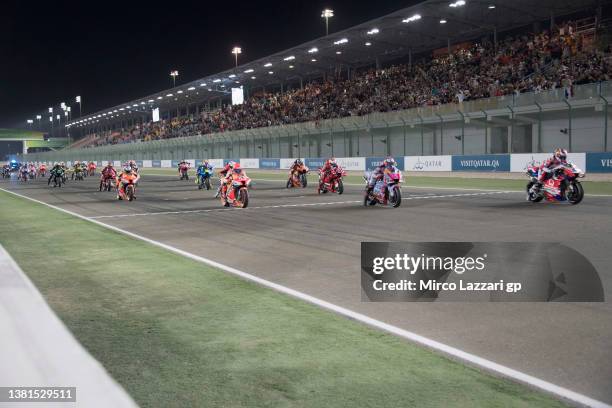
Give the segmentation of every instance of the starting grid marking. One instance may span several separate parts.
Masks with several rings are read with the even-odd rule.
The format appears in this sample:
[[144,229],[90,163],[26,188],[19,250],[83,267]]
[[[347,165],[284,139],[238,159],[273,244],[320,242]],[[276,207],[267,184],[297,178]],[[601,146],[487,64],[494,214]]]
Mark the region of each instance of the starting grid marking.
[[[323,206],[342,204],[349,204],[362,203],[364,200],[353,200],[349,201],[340,201],[334,202],[312,203],[286,204],[252,207],[248,207],[245,209],[235,209],[221,208],[194,210],[163,211],[157,212],[122,214],[107,215],[88,217],[90,219],[99,219],[120,218],[144,216],[171,215],[202,213],[215,212],[233,210],[241,210],[245,211],[263,209],[288,208],[304,207]],[[490,192],[469,193],[438,195],[426,195],[402,197],[402,200],[419,200],[426,199],[449,198],[468,197],[507,194],[514,193],[513,191],[492,191]]]

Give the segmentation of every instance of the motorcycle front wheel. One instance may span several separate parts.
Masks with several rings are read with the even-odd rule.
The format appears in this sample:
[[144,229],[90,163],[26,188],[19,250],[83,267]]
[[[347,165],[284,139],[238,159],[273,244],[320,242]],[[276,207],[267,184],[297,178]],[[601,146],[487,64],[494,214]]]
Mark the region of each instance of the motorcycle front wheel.
[[398,208],[401,204],[402,199],[401,195],[401,191],[399,187],[395,186],[393,189],[393,196],[389,198],[391,199],[389,201],[393,208]]
[[339,195],[343,194],[344,190],[343,182],[340,178],[337,183],[337,191]]
[[567,198],[571,205],[575,205],[579,203],[583,200],[584,196],[584,190],[580,182],[574,180],[569,186],[567,193]]
[[249,198],[248,191],[247,189],[243,187],[238,192],[238,200],[241,204],[240,207],[243,208],[247,208],[249,202]]
[[531,202],[536,203],[540,202],[544,198],[542,194],[535,195],[530,191],[533,186],[536,183],[532,182],[531,182],[527,184],[526,189],[527,196],[527,200]]

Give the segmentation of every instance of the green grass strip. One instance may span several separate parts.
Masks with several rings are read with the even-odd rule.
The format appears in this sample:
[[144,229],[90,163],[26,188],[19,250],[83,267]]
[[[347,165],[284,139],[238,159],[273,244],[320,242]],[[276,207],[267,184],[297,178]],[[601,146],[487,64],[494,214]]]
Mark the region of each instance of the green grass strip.
[[[451,177],[415,176],[410,175],[406,176],[404,185],[416,187],[430,187],[468,189],[499,190],[508,191],[524,191],[528,180],[526,176],[523,180],[507,179],[483,178]],[[612,182],[594,181],[588,181],[588,174],[586,179],[582,181],[587,196],[590,194],[597,194],[612,195]],[[247,170],[249,177],[257,179],[286,182],[288,174],[277,172],[269,172],[253,170]],[[142,169],[142,173],[146,175],[176,175],[178,170],[172,169]],[[356,184],[363,184],[362,172],[351,171],[345,179],[345,183]],[[315,183],[318,179],[317,174],[311,173],[308,178],[310,183]]]
[[563,406],[559,401],[518,384],[492,376],[397,338],[154,246],[32,202],[0,192],[0,224],[3,228],[0,241],[33,281],[59,316],[84,346],[88,349],[143,407],[444,407],[506,407]]

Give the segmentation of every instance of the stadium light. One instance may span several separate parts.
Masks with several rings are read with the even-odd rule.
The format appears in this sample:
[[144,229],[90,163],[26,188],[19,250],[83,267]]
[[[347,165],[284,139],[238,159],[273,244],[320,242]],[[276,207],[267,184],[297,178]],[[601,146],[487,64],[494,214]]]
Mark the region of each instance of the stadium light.
[[27,121],[26,121],[30,126],[30,128],[33,123],[33,120],[31,119],[27,119]]
[[273,64],[269,62],[265,64],[264,63],[264,67],[271,67]]
[[313,58],[310,60],[313,62],[317,62],[317,59]]
[[448,20],[442,19],[438,22],[441,24],[445,24],[448,22],[446,21]]
[[275,73],[273,71],[269,71],[268,73],[269,75],[273,75]]
[[174,94],[170,93],[165,96],[167,97],[172,97],[173,95]]
[[82,101],[81,96],[76,96],[75,98],[75,102],[79,104],[79,117],[83,116],[82,115]]
[[159,100],[163,99],[163,96],[158,96],[157,99]]
[[49,107],[48,110],[49,113],[53,113],[53,108],[51,107]]
[[309,48],[308,53],[314,54],[312,53],[317,53],[319,51],[317,47],[314,47],[310,49]]
[[402,22],[407,23],[409,23],[420,20],[422,18],[420,14],[416,14],[412,16],[402,20]]
[[182,94],[183,92],[184,91],[181,90],[177,91],[177,94]]
[[235,74],[231,74],[227,77],[231,78],[235,78],[237,76]]
[[338,55],[341,55],[343,53],[340,51],[336,51],[337,56]]
[[232,49],[231,53],[234,54],[235,58],[235,65],[237,68],[238,64],[238,55],[242,53],[241,47],[240,47],[237,46]]
[[293,56],[289,56],[285,58],[284,57],[284,61],[288,61],[295,60],[295,56],[291,55]]
[[334,42],[334,45],[339,45],[343,44],[348,43],[348,39],[347,38],[343,38]]
[[178,70],[172,70],[170,73],[171,78],[172,76],[173,82],[173,87],[177,86],[176,85],[176,77],[180,75],[179,74]]
[[379,33],[379,29],[378,28],[374,28],[368,31],[367,32],[368,35],[374,35]]
[[197,89],[193,86],[192,86],[188,88],[188,91],[191,91]]
[[216,83],[217,83],[221,82],[221,79],[215,79],[211,82]]
[[251,79],[254,80],[256,79],[256,76],[251,76]]
[[248,69],[243,72],[248,74],[249,73],[251,73],[255,71],[252,69]]
[[466,4],[465,0],[458,0],[454,2],[449,4],[449,7],[454,8],[464,6]]
[[371,42],[367,42],[366,41],[365,46],[370,46],[373,44]]
[[334,11],[330,9],[324,9],[322,12],[321,17],[325,19],[326,29],[326,36],[330,35],[329,34],[329,18],[334,17]]
[[489,4],[488,9],[494,9],[497,7],[494,5],[490,5]]

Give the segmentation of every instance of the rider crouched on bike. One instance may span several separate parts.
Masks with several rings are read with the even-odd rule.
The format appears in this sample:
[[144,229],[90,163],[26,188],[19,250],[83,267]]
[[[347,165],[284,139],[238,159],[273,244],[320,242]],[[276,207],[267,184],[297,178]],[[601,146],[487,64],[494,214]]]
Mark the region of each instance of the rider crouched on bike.
[[48,180],[48,185],[50,185],[50,183],[56,176],[61,177],[63,176],[65,170],[64,169],[60,163],[54,163],[54,165],[51,169],[50,172],[50,176]]
[[309,169],[307,168],[301,159],[296,159],[290,168],[290,178],[296,177],[302,174],[303,173],[308,172]]
[[338,165],[334,157],[330,157],[324,164],[320,169],[321,179],[324,183],[330,183],[331,181],[333,169],[334,171],[338,166]]
[[[136,185],[140,178],[138,174],[133,171],[132,167],[126,166],[121,174],[117,178],[117,199],[122,201],[125,197],[125,187],[130,184]],[[134,190],[134,199],[136,198]]]
[[[241,168],[240,163],[235,163],[231,162],[233,163],[231,171],[226,172],[226,176],[223,180],[223,186],[222,197],[225,197],[225,193],[229,199],[233,201],[236,197],[236,189],[232,188],[234,179],[235,181],[243,177],[247,177],[246,172]],[[224,206],[229,207],[230,205],[226,198]]]
[[200,180],[200,178],[205,177],[207,173],[208,173],[212,174],[213,168],[213,167],[209,162],[208,160],[204,160],[197,168],[196,172],[197,174],[198,180]]
[[369,194],[376,184],[376,182],[382,179],[386,171],[393,174],[399,173],[401,178],[401,173],[397,166],[395,161],[393,157],[387,157],[382,163],[371,172],[368,180],[367,191]]
[[225,194],[227,188],[227,184],[231,176],[231,172],[237,164],[237,163],[230,161],[226,163],[222,170],[219,171],[219,175],[220,183],[218,190],[215,197],[219,197],[220,195]]
[[113,166],[112,162],[108,162],[107,166],[104,167],[101,172],[100,185],[100,189],[102,189],[102,187],[106,182],[107,180],[112,179],[110,180],[115,180],[117,176],[117,173]]
[[538,179],[537,184],[534,184],[533,189],[536,191],[540,189],[546,180],[550,179],[554,175],[553,173],[554,169],[559,166],[565,166],[570,165],[567,160],[568,152],[564,149],[558,148],[554,150],[553,156],[543,162],[539,168]]

